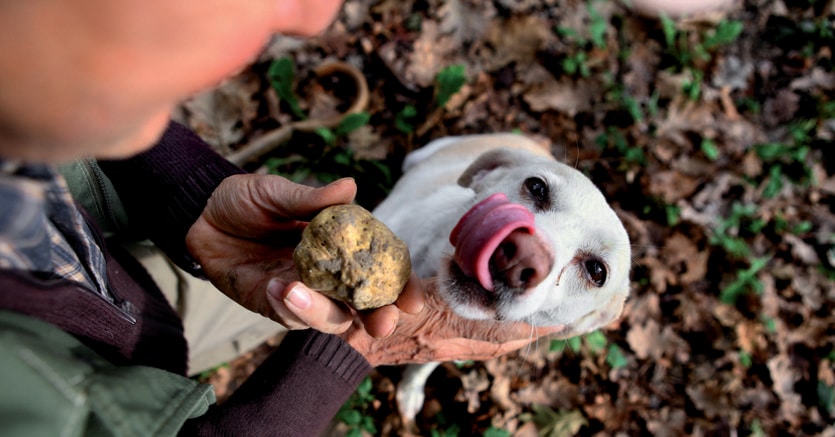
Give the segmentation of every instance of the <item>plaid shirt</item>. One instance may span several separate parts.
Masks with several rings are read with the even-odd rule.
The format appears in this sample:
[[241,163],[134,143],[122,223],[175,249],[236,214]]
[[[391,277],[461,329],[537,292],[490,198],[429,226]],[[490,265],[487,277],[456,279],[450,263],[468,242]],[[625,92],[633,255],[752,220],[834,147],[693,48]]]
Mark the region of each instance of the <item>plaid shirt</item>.
[[40,277],[58,277],[77,282],[111,302],[113,298],[108,292],[105,261],[101,248],[97,245],[91,230],[75,205],[65,181],[54,168],[43,165],[32,165],[0,160],[0,207],[2,211],[0,218],[0,268],[26,270]]

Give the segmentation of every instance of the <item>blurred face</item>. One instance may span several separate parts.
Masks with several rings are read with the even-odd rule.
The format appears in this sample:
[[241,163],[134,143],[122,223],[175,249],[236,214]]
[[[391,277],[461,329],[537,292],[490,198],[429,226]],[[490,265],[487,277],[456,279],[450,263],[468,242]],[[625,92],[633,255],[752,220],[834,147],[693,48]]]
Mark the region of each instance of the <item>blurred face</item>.
[[322,30],[334,19],[342,0],[59,0],[0,1],[0,156],[42,162],[61,162],[84,156],[125,157],[147,149],[158,138],[168,121],[171,110],[177,103],[195,92],[217,84],[223,78],[241,69],[257,55],[273,33],[302,36],[314,35]]

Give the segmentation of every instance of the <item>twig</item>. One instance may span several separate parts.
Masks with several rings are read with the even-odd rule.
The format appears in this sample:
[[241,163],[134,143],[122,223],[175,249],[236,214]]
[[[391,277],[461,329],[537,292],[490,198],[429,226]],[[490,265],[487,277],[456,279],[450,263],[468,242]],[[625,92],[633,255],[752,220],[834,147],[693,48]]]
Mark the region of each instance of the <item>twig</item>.
[[366,110],[369,99],[369,92],[367,82],[363,74],[353,65],[339,61],[332,61],[323,64],[316,68],[315,73],[318,77],[322,77],[342,73],[350,77],[354,83],[357,91],[354,99],[351,105],[345,112],[328,118],[304,120],[294,122],[271,131],[259,137],[227,156],[226,159],[239,166],[257,159],[290,139],[295,131],[312,132],[319,128],[336,128],[346,116]]

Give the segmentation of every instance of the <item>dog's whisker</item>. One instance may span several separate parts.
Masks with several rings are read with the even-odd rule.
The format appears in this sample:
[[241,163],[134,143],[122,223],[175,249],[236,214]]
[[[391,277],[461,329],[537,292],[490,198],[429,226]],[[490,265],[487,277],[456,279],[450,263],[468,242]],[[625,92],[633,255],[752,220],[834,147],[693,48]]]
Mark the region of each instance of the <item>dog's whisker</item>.
[[579,140],[576,140],[575,143],[576,150],[574,166],[575,169],[579,168],[580,147],[580,145]]
[[516,373],[516,377],[520,377],[522,370],[527,363],[529,357],[533,350],[533,345],[535,341],[537,348],[539,339],[535,334],[536,330],[536,326],[533,322],[528,324],[531,326],[530,333],[530,337],[533,341],[529,342],[525,347],[521,355],[522,355],[523,360],[521,365],[517,367]]

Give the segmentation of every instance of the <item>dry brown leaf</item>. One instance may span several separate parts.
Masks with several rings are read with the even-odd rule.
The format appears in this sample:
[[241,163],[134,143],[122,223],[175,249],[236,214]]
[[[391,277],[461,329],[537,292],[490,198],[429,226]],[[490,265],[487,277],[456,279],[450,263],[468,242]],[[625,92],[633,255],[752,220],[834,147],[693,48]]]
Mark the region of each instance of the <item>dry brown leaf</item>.
[[515,433],[513,433],[513,437],[540,437],[539,430],[534,422],[527,422],[517,429]]
[[719,89],[726,88],[730,90],[743,90],[748,88],[751,79],[754,72],[754,66],[750,63],[745,62],[737,56],[730,55],[719,60],[717,70],[713,77],[713,86]]
[[416,83],[422,87],[429,87],[434,84],[435,75],[443,68],[445,61],[445,55],[451,52],[454,48],[449,37],[442,36],[438,23],[432,20],[425,20],[422,24],[420,36],[415,42],[412,51],[409,56],[408,68],[402,73],[407,80]]
[[783,89],[778,91],[776,96],[767,100],[763,106],[763,118],[769,125],[774,126],[793,120],[796,114],[799,109],[800,97],[797,93],[787,89]]
[[555,110],[560,111],[572,116],[578,113],[591,110],[591,101],[594,95],[592,86],[582,86],[572,81],[562,81],[552,80],[547,83],[529,90],[523,95],[525,101],[533,111],[540,112],[544,112],[550,110]]
[[816,67],[812,69],[810,74],[801,78],[796,79],[790,83],[790,88],[796,90],[818,90],[816,89],[830,90],[835,89],[835,72],[827,71],[820,67]]
[[504,373],[498,373],[500,374],[493,373],[494,378],[489,387],[490,393],[490,399],[498,405],[502,410],[513,410],[516,404],[510,397],[511,389],[511,375]]
[[660,58],[658,55],[657,47],[651,47],[648,45],[634,45],[630,50],[626,61],[628,66],[629,70],[624,76],[624,84],[632,97],[642,101],[649,98],[651,93],[650,86],[654,81],[657,73],[657,68]]
[[477,368],[461,376],[462,390],[461,394],[466,401],[468,406],[468,411],[472,413],[478,410],[481,404],[481,393],[487,390],[490,386],[490,381],[486,373],[483,369]]
[[637,260],[636,263],[647,268],[649,272],[649,281],[652,290],[659,294],[662,294],[666,292],[668,284],[673,284],[677,281],[675,273],[669,268],[665,262],[653,256],[648,256]]
[[475,5],[472,1],[460,0],[446,0],[438,9],[437,13],[440,18],[440,33],[447,35],[451,35],[454,41],[459,45],[463,43],[473,42],[482,38],[486,31],[494,14],[492,4],[480,2]]
[[703,412],[708,419],[711,419],[719,416],[723,416],[728,410],[731,404],[727,397],[725,390],[719,386],[715,381],[708,381],[702,385],[691,385],[686,388],[686,392],[696,407]]
[[758,321],[757,322],[746,320],[739,323],[736,327],[737,342],[740,349],[750,354],[751,354],[764,349],[767,345],[767,340],[765,336],[763,324]]
[[794,258],[801,263],[810,266],[816,266],[820,264],[820,260],[814,247],[795,235],[791,234],[784,235],[784,240],[788,243],[791,248],[791,252]]
[[202,92],[185,101],[181,106],[185,113],[181,121],[188,125],[205,141],[222,154],[227,154],[232,150],[232,146],[237,144],[243,140],[257,114],[259,102],[253,97],[260,87],[259,81],[253,75],[245,73],[225,81],[216,88]]
[[632,326],[626,335],[626,339],[630,347],[637,357],[641,359],[646,359],[658,356],[657,349],[659,344],[660,334],[660,325],[654,320],[650,320],[644,324],[639,326]]
[[495,70],[514,62],[524,65],[534,63],[537,51],[548,41],[552,38],[551,25],[547,21],[535,16],[525,15],[504,20],[493,20],[486,36],[486,41],[492,49],[492,54],[487,60],[486,69]]
[[652,194],[659,197],[667,204],[674,204],[678,201],[689,197],[698,188],[700,181],[679,171],[668,170],[650,173],[650,184],[649,189]]
[[384,141],[376,130],[371,125],[366,125],[358,128],[348,134],[348,146],[354,153],[354,157],[359,160],[384,160],[390,152],[390,145],[388,141]]
[[767,364],[773,384],[772,388],[781,400],[780,408],[781,416],[785,419],[789,419],[796,420],[801,417],[805,408],[803,404],[801,395],[795,391],[795,385],[800,379],[799,370],[795,368],[790,357],[786,353],[781,353],[767,360]]
[[685,433],[687,415],[685,411],[678,409],[672,410],[665,408],[660,411],[657,419],[648,420],[647,425],[647,429],[651,432],[654,437],[678,437]]
[[645,293],[640,295],[630,297],[625,306],[624,311],[624,316],[628,321],[629,325],[633,326],[642,325],[648,320],[653,319],[659,319],[661,315],[659,304],[659,298],[657,294],[653,293]]
[[714,114],[715,109],[710,105],[700,102],[689,100],[678,94],[676,98],[670,103],[666,116],[662,118],[657,128],[657,137],[666,138],[683,147],[692,147],[691,143],[685,134],[689,132],[695,132],[704,137],[710,138],[715,136],[716,120]]
[[707,263],[709,256],[708,251],[700,251],[690,238],[680,233],[676,233],[667,239],[661,254],[664,258],[667,264],[673,266],[681,266],[673,284],[677,285],[681,284],[685,285],[703,279],[707,271]]
[[626,340],[630,347],[638,358],[645,359],[651,359],[663,365],[669,365],[669,359],[674,359],[680,362],[686,361],[690,353],[690,346],[680,337],[674,332],[670,326],[666,326],[662,329],[660,325],[654,320],[650,320],[643,325],[630,327],[626,335]]
[[564,378],[558,378],[545,381],[540,381],[528,385],[516,392],[514,396],[519,403],[526,406],[537,405],[550,405],[557,409],[563,409],[572,407],[579,399],[579,387]]

